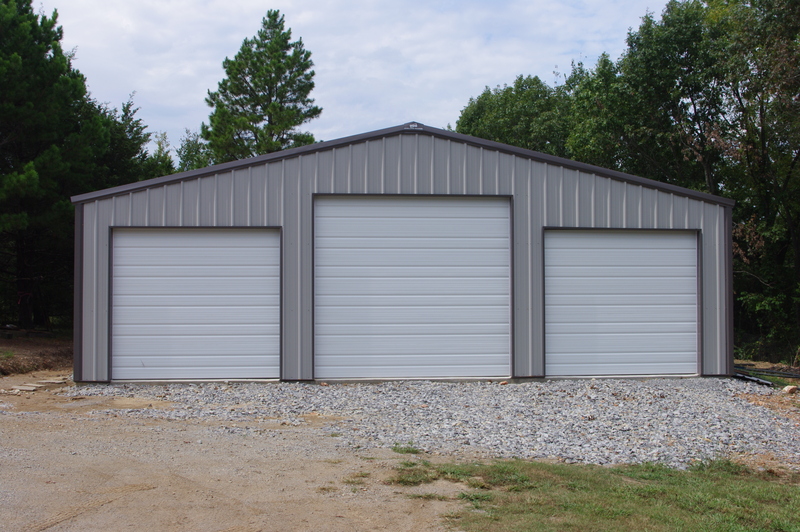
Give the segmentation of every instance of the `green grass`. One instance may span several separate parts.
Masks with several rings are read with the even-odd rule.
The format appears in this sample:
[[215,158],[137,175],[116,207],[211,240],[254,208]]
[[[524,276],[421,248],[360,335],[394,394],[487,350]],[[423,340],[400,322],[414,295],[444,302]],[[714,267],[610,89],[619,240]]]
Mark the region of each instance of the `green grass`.
[[4,359],[11,359],[15,356],[14,353],[10,352],[3,352],[0,356]]
[[413,446],[413,442],[409,441],[405,446],[404,444],[396,443],[392,446],[392,450],[397,453],[402,454],[417,454],[421,453],[421,450]]
[[740,531],[800,531],[800,474],[757,472],[735,463],[723,460],[701,463],[683,472],[658,464],[647,464],[609,468],[596,466],[556,464],[512,460],[482,463],[433,465],[425,461],[400,463],[391,481],[404,485],[417,485],[441,479],[463,482],[471,489],[458,496],[467,503],[462,511],[447,516],[448,520],[457,522],[457,528],[465,531],[618,530],[670,531],[677,530]]

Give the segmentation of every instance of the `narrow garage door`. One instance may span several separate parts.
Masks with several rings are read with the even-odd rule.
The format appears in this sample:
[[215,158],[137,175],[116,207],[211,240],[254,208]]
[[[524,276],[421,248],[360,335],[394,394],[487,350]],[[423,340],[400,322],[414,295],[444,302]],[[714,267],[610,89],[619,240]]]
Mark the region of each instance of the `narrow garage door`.
[[550,231],[545,233],[545,286],[546,372],[548,376],[585,376],[698,374],[697,329],[697,237],[692,232],[622,231]]
[[113,235],[112,378],[118,380],[139,379],[279,378],[280,247],[278,231],[255,229],[181,229],[115,229]]
[[318,197],[315,206],[315,378],[385,378],[503,376],[510,375],[510,227],[508,199],[500,198]]

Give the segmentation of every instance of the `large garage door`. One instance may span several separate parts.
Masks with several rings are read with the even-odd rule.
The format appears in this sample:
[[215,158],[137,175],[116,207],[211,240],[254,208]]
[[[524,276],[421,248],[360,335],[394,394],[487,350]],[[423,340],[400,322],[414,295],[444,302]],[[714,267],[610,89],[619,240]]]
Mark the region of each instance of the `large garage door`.
[[183,229],[116,229],[113,234],[112,378],[117,380],[136,379],[184,379],[279,378],[280,304],[280,262],[279,233],[273,230],[227,229]]
[[697,334],[697,265],[696,234],[687,232],[626,231],[550,231],[545,233],[545,285],[546,375],[553,376],[697,374],[698,370]]
[[329,197],[316,200],[315,207],[315,378],[386,378],[508,376],[510,372],[510,227],[508,199],[498,198]]

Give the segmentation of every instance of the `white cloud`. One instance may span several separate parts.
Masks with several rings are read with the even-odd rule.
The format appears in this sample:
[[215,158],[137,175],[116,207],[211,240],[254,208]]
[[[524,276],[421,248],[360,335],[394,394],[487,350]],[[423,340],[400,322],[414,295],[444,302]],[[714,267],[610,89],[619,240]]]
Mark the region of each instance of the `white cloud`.
[[567,2],[511,0],[495,1],[441,1],[409,0],[391,3],[372,0],[329,0],[305,1],[274,0],[269,6],[254,0],[42,0],[42,10],[48,14],[56,7],[64,30],[64,49],[78,48],[74,65],[87,76],[90,90],[96,99],[118,107],[135,90],[139,115],[152,131],[166,131],[175,146],[186,128],[196,129],[210,114],[203,98],[223,78],[222,60],[235,55],[243,39],[255,35],[268,8],[280,9],[295,38],[302,38],[315,63],[316,88],[312,95],[323,109],[322,117],[304,126],[320,139],[328,140],[415,120],[437,127],[454,124],[466,102],[485,88],[512,82],[517,75],[537,75],[552,85],[555,71],[567,73],[573,60],[592,65],[604,50],[615,59],[623,51],[628,28],[636,28],[647,11],[659,13],[666,0],[653,5],[653,0],[574,0]]

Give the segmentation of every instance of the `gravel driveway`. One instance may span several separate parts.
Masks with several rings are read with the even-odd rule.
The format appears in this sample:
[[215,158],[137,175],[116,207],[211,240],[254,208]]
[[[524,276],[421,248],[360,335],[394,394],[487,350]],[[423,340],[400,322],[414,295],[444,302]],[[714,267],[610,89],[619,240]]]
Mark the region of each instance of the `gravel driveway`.
[[217,430],[257,435],[268,425],[304,425],[310,416],[321,415],[328,420],[321,428],[342,446],[370,448],[409,444],[430,453],[454,455],[559,459],[569,462],[608,464],[653,461],[683,468],[695,461],[717,457],[770,454],[787,463],[800,464],[800,423],[748,402],[742,395],[769,395],[777,392],[756,384],[725,378],[561,380],[517,383],[412,381],[326,385],[295,383],[220,383],[155,385],[133,384],[87,385],[62,389],[60,395],[135,397],[172,403],[172,408],[159,407],[125,410],[125,417],[163,419],[201,419],[220,422]]

